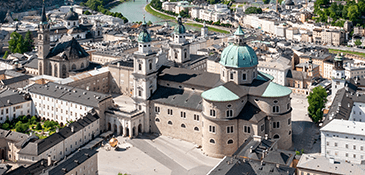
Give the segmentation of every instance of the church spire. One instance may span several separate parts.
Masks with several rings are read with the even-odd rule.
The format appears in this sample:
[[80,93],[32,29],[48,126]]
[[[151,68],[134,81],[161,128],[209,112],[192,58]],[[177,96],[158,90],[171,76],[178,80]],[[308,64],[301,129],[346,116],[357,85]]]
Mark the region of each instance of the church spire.
[[42,11],[41,18],[41,22],[42,24],[46,24],[47,23],[47,19],[45,9],[45,4],[44,0],[43,0]]

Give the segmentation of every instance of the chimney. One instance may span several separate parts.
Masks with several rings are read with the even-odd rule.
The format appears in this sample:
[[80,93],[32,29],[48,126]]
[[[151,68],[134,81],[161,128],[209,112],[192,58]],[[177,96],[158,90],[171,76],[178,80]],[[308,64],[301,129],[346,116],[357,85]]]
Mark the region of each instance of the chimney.
[[51,157],[52,156],[48,155],[47,162],[47,166],[51,166]]
[[120,62],[117,62],[117,67],[120,67]]
[[59,131],[59,128],[57,126],[56,128],[56,133],[60,132]]
[[276,168],[279,168],[280,166],[280,164],[276,164]]
[[9,100],[8,98],[7,103],[10,104],[10,99]]
[[66,168],[62,168],[62,170],[65,174],[67,171],[67,169]]
[[329,158],[329,162],[332,164],[334,164],[334,158]]
[[71,131],[73,134],[74,130],[74,126],[71,126]]
[[266,150],[263,150],[262,155],[262,161],[265,157],[265,154]]
[[254,152],[253,151],[253,146],[250,146],[250,153]]
[[268,140],[268,134],[265,134],[265,140]]

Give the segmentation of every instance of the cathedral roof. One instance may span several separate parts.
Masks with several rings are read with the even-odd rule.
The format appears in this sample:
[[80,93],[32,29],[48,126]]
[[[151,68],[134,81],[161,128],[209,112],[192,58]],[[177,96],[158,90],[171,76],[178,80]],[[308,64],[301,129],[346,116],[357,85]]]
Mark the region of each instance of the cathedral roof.
[[267,85],[266,89],[262,95],[262,97],[281,97],[286,96],[290,94],[291,94],[292,90],[287,87],[277,84],[273,82],[270,82],[268,86]]
[[56,45],[50,52],[47,56],[46,58],[60,59],[65,60],[70,60],[82,58],[89,56],[89,55],[81,46],[77,41],[76,39],[70,36],[65,36],[61,38],[60,42],[56,44]]
[[221,86],[216,87],[207,91],[203,92],[202,95],[203,98],[212,101],[220,101],[218,102],[227,101],[232,101],[237,100],[241,97],[238,96],[234,93],[225,87],[221,85]]
[[291,0],[285,0],[285,5],[294,5],[294,2]]
[[258,64],[258,60],[257,56],[255,52],[250,46],[246,45],[241,46],[239,45],[232,44],[230,45],[224,49],[221,55],[221,59],[219,63],[224,66],[237,68],[248,67],[256,66]]

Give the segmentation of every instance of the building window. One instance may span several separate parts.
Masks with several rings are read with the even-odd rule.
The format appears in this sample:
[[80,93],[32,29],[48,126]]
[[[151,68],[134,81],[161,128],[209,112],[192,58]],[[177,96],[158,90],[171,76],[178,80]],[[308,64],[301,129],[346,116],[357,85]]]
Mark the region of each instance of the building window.
[[348,157],[348,153],[346,153],[345,156]]
[[138,64],[138,70],[140,70],[141,72],[142,68],[142,64]]
[[149,69],[152,70],[152,62],[150,62],[149,65]]
[[215,126],[213,126],[209,125],[209,132],[211,133],[215,133]]
[[215,117],[216,115],[216,111],[212,109],[210,111],[210,115],[211,117]]
[[243,73],[242,76],[242,80],[245,81],[247,80],[246,73]]
[[172,122],[170,121],[168,121],[168,125],[172,125]]
[[215,140],[214,139],[210,139],[210,143],[215,144]]
[[280,128],[280,122],[273,122],[273,128]]
[[353,149],[356,150],[356,145],[353,145]]
[[281,137],[277,134],[275,134],[273,138],[275,139],[279,139]]
[[181,118],[184,118],[185,120],[186,116],[186,112],[181,112]]
[[227,126],[227,133],[233,133],[233,126]]
[[334,145],[336,148],[338,146],[337,142],[335,142]]
[[273,106],[273,113],[279,113],[279,106]]
[[160,112],[160,107],[157,107],[156,105],[155,109],[155,113],[159,114]]
[[290,108],[290,103],[287,103],[287,110],[291,109]]
[[226,113],[227,118],[233,117],[233,110],[229,109],[231,110],[227,110]]
[[160,119],[158,118],[155,119],[156,122],[160,122]]
[[265,128],[265,125],[263,124],[259,127],[261,127],[261,132],[263,132]]
[[172,109],[168,109],[168,115],[173,115],[173,110]]
[[199,131],[199,128],[198,127],[194,127],[195,132],[196,131]]
[[363,146],[362,147],[361,145],[360,150],[363,151]]
[[356,154],[353,154],[353,158],[356,158]]
[[291,123],[291,118],[289,118],[288,121],[288,125],[292,124]]
[[233,144],[233,140],[231,139],[229,139],[227,143],[228,144]]
[[199,115],[194,114],[194,119],[195,121],[199,121]]
[[234,73],[232,72],[230,72],[230,79],[233,80],[234,78]]
[[346,143],[345,148],[348,148],[348,144],[347,145]]
[[244,132],[247,133],[251,133],[251,129],[250,126],[244,126]]

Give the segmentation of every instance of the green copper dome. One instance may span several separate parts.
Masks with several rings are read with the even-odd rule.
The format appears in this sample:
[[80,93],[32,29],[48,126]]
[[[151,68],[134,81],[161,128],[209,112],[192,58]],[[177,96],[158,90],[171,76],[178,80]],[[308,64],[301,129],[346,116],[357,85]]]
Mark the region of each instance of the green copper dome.
[[177,20],[178,22],[179,23],[175,26],[174,31],[175,34],[182,34],[186,33],[186,31],[185,27],[182,23],[181,16],[179,15]]
[[201,94],[202,97],[207,100],[221,102],[225,101],[229,101],[238,100],[239,98],[239,96],[238,96],[228,89],[226,87],[222,86],[219,86],[212,89],[205,91]]
[[143,42],[141,43],[146,42],[151,42],[151,38],[149,33],[147,31],[143,31],[139,34],[138,38],[138,42]]
[[292,93],[291,89],[290,89],[287,87],[277,84],[273,82],[270,82],[268,86],[267,85],[266,89],[262,95],[262,97],[281,97],[289,95]]
[[224,49],[221,55],[221,59],[219,63],[224,66],[231,67],[239,68],[256,66],[258,63],[258,59],[256,54],[252,48],[247,45],[240,46],[238,45],[232,44],[230,45]]

